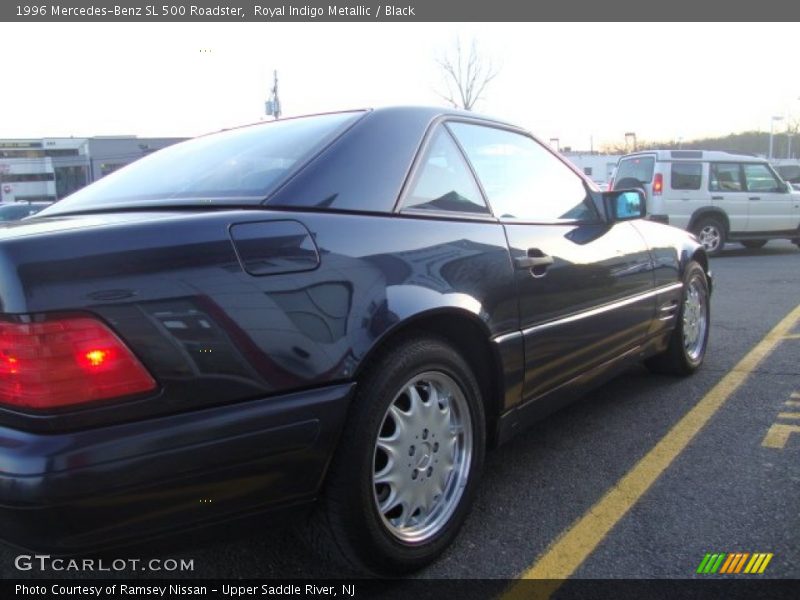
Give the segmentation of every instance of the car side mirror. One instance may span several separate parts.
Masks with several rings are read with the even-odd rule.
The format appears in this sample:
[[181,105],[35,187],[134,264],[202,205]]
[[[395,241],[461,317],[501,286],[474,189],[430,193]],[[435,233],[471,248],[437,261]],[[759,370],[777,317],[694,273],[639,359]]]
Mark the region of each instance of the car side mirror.
[[603,193],[604,204],[607,220],[611,222],[632,220],[646,217],[646,202],[644,193],[640,190],[616,190]]

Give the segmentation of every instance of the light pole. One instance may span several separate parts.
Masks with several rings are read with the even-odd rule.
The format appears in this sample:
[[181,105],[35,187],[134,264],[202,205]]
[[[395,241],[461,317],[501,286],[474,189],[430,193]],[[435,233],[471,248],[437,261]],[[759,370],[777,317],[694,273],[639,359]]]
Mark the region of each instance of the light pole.
[[[792,148],[792,139],[794,134],[791,130],[792,122],[790,114],[787,118],[787,159],[792,159],[792,154],[791,150]],[[797,100],[800,101],[800,97],[798,97]]]
[[769,143],[768,160],[772,160],[773,154],[773,147],[774,127],[774,123],[783,119],[783,116],[771,116],[771,121]]
[[637,140],[635,132],[625,132],[625,145],[627,150],[629,144],[629,140],[633,139],[632,140],[632,144],[633,152],[636,152],[637,148]]

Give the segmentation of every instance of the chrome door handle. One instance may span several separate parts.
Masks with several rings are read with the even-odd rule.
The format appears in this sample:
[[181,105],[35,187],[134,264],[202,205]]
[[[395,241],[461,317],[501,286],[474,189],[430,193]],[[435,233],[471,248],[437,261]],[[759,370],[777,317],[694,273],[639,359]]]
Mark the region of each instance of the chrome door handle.
[[553,257],[545,254],[536,248],[527,250],[527,256],[514,257],[514,263],[516,268],[529,270],[531,275],[537,278],[544,276],[548,267],[554,264]]
[[762,198],[755,196],[753,197],[749,197],[749,200],[759,200]]
[[550,256],[533,257],[531,256],[515,257],[515,264],[518,269],[526,269],[538,267],[549,266],[554,263],[554,259]]

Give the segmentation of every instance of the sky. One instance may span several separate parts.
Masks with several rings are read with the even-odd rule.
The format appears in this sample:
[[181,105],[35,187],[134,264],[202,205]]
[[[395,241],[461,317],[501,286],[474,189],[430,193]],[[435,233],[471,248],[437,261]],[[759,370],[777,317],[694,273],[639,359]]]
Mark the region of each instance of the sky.
[[[635,132],[639,140],[687,140],[748,130],[769,131],[773,115],[800,119],[800,81],[788,66],[796,60],[800,26],[789,23],[670,24],[542,23],[0,23],[0,49],[3,90],[0,94],[0,138],[113,135],[192,136],[262,120],[273,71],[277,69],[284,116],[353,108],[404,104],[443,105],[441,71],[434,60],[452,49],[459,37],[466,46],[474,39],[481,55],[500,70],[490,84],[475,111],[519,124],[545,140],[558,137],[561,148],[598,149],[604,144],[623,144],[625,132]],[[777,133],[785,124],[775,123]]]

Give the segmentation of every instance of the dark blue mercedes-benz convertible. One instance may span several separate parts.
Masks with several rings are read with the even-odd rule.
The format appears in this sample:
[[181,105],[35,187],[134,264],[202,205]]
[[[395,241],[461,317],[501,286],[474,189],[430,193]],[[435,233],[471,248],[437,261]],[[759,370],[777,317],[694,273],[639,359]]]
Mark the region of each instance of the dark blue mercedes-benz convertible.
[[25,221],[0,226],[0,537],[22,546],[70,554],[271,510],[309,507],[305,528],[318,546],[364,572],[397,575],[431,562],[456,536],[477,490],[486,449],[639,360],[661,373],[692,374],[705,358],[709,328],[710,273],[704,249],[687,233],[646,219],[640,190],[602,192],[530,134],[512,125],[469,113],[430,108],[390,108],[317,115],[234,129],[177,144],[121,169]]

